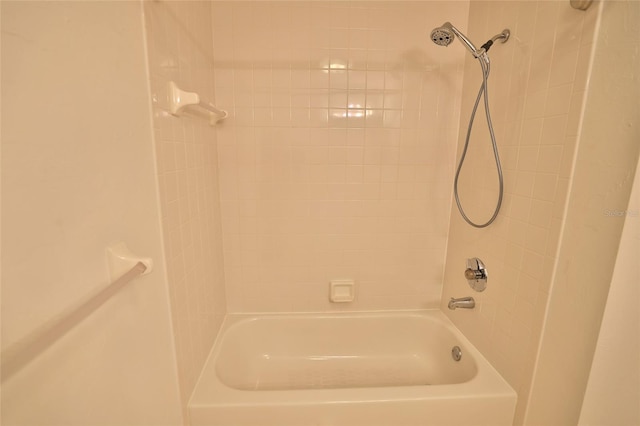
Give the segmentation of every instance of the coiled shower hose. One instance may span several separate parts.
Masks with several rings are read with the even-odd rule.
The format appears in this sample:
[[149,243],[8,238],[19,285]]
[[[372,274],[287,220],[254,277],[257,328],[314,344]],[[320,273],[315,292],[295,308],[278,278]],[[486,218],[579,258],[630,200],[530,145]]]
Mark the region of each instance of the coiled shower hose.
[[[478,93],[470,118],[464,146],[456,172],[454,182],[454,196],[459,211],[464,220],[473,227],[480,228],[486,227],[493,223],[497,216],[501,207],[503,196],[503,177],[501,165],[498,152],[496,140],[492,124],[487,93],[488,93],[487,85],[490,68],[488,59],[485,53],[477,58],[481,65],[483,77],[483,82]],[[488,127],[491,139],[498,176],[499,184],[499,194],[496,206],[493,214],[489,220],[482,224],[474,223],[465,213],[460,201],[458,191],[458,180],[467,152],[474,120],[481,97],[484,97],[484,104]]]

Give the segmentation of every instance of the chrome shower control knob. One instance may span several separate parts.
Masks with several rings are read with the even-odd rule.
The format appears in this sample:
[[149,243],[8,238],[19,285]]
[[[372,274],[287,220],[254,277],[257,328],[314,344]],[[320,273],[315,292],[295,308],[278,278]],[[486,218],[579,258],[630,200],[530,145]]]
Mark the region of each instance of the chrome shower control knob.
[[487,272],[486,268],[484,264],[480,259],[476,258],[467,259],[466,265],[467,267],[464,273],[470,287],[476,291],[481,292],[486,289],[487,279]]
[[465,278],[468,280],[474,280],[483,278],[483,274],[481,271],[475,270],[469,268],[465,270]]

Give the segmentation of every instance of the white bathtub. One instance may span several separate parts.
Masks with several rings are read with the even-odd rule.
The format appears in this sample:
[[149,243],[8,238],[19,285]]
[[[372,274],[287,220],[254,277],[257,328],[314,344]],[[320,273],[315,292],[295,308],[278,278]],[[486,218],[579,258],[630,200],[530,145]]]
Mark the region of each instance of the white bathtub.
[[[486,425],[511,425],[516,403],[516,393],[482,356],[439,310],[405,313],[368,313],[253,315],[230,315],[226,320],[189,403],[190,424],[194,426],[215,425],[294,426],[329,425],[333,426]],[[451,355],[453,346],[461,347],[462,359],[456,362]]]

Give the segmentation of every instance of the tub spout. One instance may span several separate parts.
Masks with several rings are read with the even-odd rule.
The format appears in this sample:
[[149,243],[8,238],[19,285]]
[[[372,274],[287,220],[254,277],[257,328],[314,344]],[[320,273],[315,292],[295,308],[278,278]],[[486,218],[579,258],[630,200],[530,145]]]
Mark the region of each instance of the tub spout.
[[461,298],[451,298],[448,304],[448,308],[451,310],[454,310],[458,308],[471,309],[475,308],[475,300],[471,297],[463,297]]

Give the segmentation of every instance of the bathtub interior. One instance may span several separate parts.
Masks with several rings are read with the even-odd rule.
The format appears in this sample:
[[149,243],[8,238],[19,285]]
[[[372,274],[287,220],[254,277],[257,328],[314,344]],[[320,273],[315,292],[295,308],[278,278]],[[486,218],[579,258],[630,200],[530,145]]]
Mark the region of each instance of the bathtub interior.
[[[439,309],[407,312],[312,314],[228,314],[188,404],[189,425],[194,426],[286,426],[317,425],[346,426],[364,425],[393,426],[453,426],[468,425],[507,426],[512,424],[517,394]],[[450,356],[453,345],[462,349],[462,358],[458,363]]]
[[[417,315],[398,317],[371,315],[350,316],[318,315],[294,318],[279,316],[255,318],[241,321],[228,328],[222,338],[214,367],[218,378],[226,386],[240,390],[322,389],[455,384],[471,380],[477,373],[477,366],[472,356],[465,356],[466,348],[449,329],[426,317]],[[463,355],[459,361],[454,360],[451,354],[453,346],[459,346]]]

